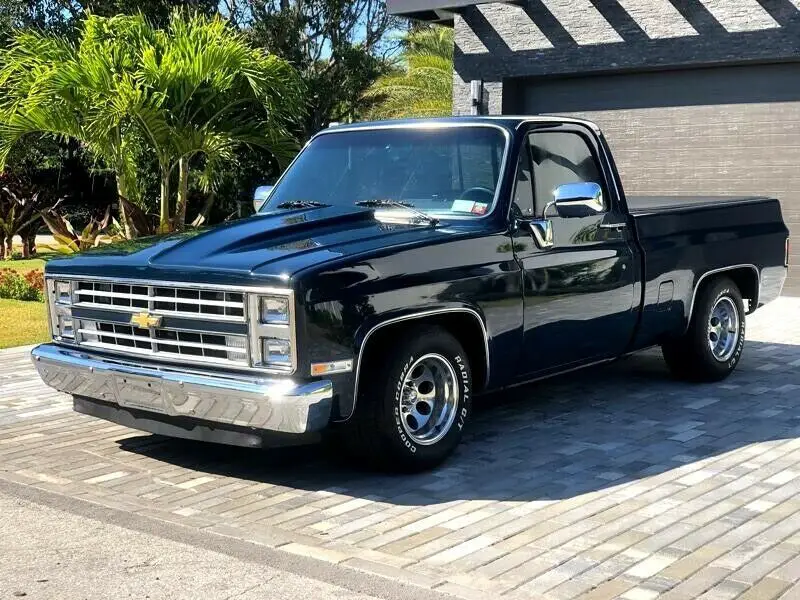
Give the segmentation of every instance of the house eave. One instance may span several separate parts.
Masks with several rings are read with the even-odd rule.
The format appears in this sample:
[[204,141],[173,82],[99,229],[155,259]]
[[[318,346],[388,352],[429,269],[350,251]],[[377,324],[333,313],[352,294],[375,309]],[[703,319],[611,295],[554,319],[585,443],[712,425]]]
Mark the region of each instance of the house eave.
[[497,0],[387,0],[387,9],[390,14],[415,20],[451,26],[453,25],[454,15],[464,8],[481,4],[487,4]]

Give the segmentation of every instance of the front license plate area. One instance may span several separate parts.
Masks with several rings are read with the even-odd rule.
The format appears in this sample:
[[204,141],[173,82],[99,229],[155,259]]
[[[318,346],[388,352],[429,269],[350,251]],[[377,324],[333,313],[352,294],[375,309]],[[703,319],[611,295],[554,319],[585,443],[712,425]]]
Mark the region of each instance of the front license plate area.
[[162,384],[148,379],[131,376],[114,375],[114,379],[118,404],[123,407],[145,410],[165,414],[167,413]]

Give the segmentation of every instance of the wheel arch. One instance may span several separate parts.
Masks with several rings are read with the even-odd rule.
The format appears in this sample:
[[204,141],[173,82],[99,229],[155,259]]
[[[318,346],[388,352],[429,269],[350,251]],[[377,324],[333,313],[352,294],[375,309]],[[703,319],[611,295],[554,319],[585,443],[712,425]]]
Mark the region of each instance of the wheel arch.
[[695,310],[697,297],[701,289],[720,277],[728,277],[736,284],[744,299],[750,300],[747,313],[751,313],[757,308],[760,294],[760,270],[753,264],[740,264],[707,271],[699,277],[693,289],[689,309],[686,320],[685,331],[689,328]]
[[478,310],[468,307],[449,307],[409,313],[385,319],[369,327],[360,338],[361,339],[356,356],[353,387],[353,410],[350,415],[355,414],[363,366],[369,360],[365,356],[367,348],[378,347],[390,337],[392,333],[414,325],[425,324],[437,325],[443,327],[461,343],[468,357],[473,374],[473,379],[476,390],[481,390],[488,384],[490,373],[490,357],[489,336],[485,321]]

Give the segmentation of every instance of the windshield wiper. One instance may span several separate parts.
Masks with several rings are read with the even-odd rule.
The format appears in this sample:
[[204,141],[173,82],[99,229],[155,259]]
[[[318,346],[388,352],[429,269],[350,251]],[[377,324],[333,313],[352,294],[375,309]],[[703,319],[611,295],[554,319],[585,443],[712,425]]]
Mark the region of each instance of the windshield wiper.
[[414,214],[415,220],[423,220],[427,222],[432,226],[436,226],[439,222],[439,220],[415,208],[411,203],[400,201],[385,199],[371,199],[355,202],[356,206],[375,207],[392,207],[405,209]]
[[287,201],[277,205],[276,208],[281,209],[311,208],[320,207],[325,207],[329,206],[329,205],[315,201],[305,200],[293,200],[291,201]]

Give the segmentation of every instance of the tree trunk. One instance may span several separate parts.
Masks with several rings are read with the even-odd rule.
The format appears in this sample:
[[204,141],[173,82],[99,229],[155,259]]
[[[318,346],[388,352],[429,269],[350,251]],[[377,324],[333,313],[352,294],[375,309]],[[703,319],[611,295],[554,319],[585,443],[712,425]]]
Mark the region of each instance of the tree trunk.
[[188,199],[188,192],[189,162],[187,157],[183,157],[179,159],[179,170],[178,193],[174,225],[177,230],[183,230],[185,227],[185,222]]
[[170,167],[162,165],[161,170],[160,201],[160,210],[159,233],[165,233],[170,231],[170,209],[169,205],[170,181]]
[[209,220],[211,209],[212,209],[216,199],[216,195],[215,191],[211,190],[208,195],[201,210],[200,214],[203,218],[203,223],[207,224]]
[[[119,206],[120,216],[124,230],[124,232],[126,239],[132,239],[132,232],[127,214],[123,203],[119,202]],[[124,198],[125,200],[129,200],[127,187],[121,176],[118,174],[116,178],[118,197]]]

